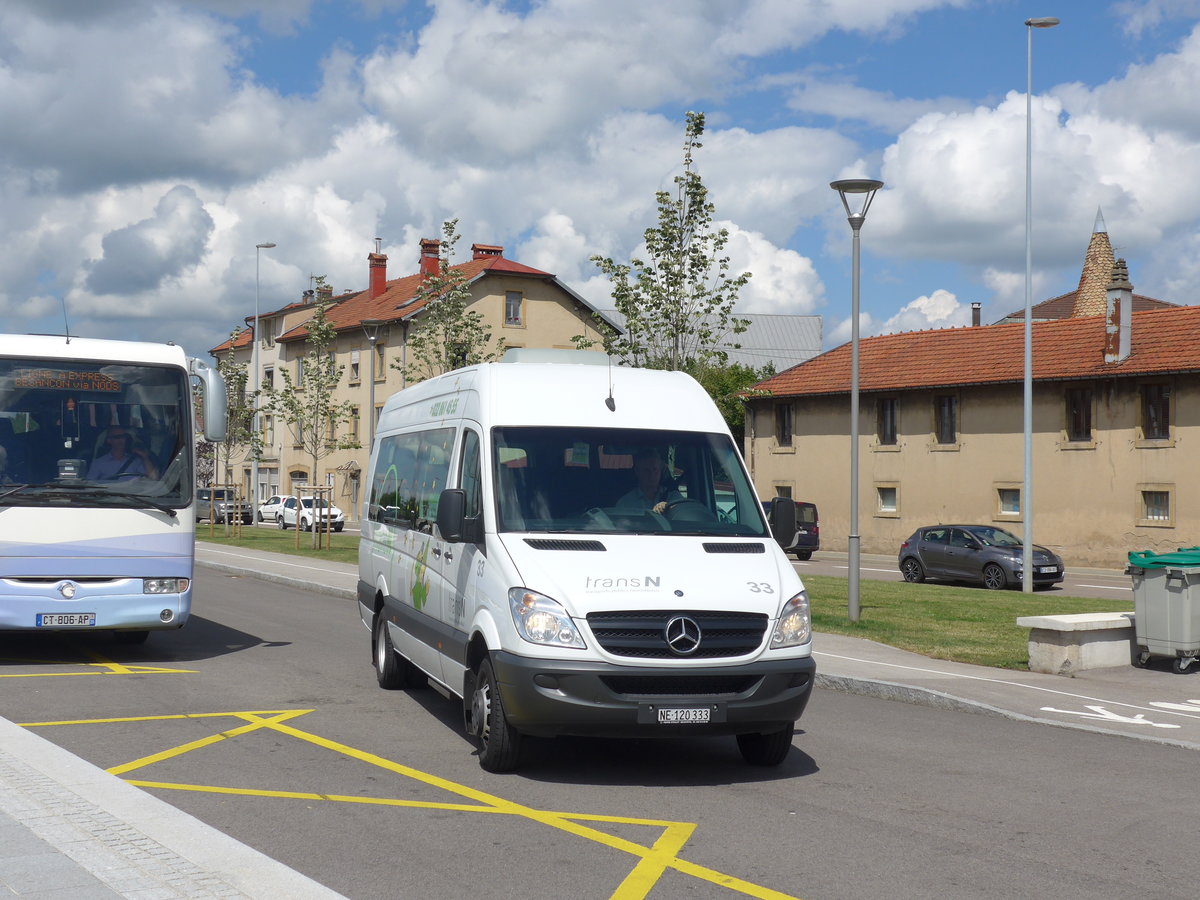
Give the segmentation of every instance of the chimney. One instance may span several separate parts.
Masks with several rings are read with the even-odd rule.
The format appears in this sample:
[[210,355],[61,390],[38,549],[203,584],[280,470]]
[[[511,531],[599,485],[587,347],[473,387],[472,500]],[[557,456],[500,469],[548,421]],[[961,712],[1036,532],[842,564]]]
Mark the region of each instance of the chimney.
[[495,257],[501,257],[503,254],[503,246],[476,243],[472,245],[472,259],[476,260]]
[[386,288],[386,268],[388,256],[381,252],[382,238],[375,238],[375,251],[368,255],[369,269],[369,298],[374,299],[384,292]]
[[302,305],[308,305],[313,302],[314,292],[311,288],[302,292]]
[[333,288],[331,285],[325,284],[317,289],[317,296],[318,302],[324,304],[332,302]]
[[1113,267],[1106,294],[1106,321],[1104,359],[1105,363],[1119,363],[1130,357],[1131,351],[1132,286],[1129,280],[1128,270],[1124,259],[1117,259]]
[[981,324],[981,302],[976,301],[971,303],[971,323],[972,327],[979,327]]
[[440,275],[440,242],[436,239],[425,238],[420,241],[420,274],[426,278]]

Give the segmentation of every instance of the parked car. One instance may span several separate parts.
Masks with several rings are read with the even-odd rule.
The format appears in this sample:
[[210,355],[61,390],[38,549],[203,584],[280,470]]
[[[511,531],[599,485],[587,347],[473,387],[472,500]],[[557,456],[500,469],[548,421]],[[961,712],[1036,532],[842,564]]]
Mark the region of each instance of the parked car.
[[243,524],[251,524],[251,510],[249,504],[243,501],[237,502],[233,491],[220,488],[198,488],[196,494],[196,521],[207,520],[213,522],[231,522],[239,518]]
[[[801,560],[809,560],[814,552],[820,549],[819,517],[816,505],[806,501],[795,501],[796,513],[796,531],[793,537],[784,547],[785,553],[791,553]],[[763,502],[764,512],[770,513],[770,502]]]
[[281,495],[273,495],[265,501],[259,504],[257,515],[257,519],[258,523],[273,522],[277,522],[277,518],[282,508],[285,497]]
[[315,521],[319,529],[325,529],[325,519],[329,518],[329,527],[336,532],[341,532],[345,524],[344,514],[338,507],[329,505],[327,501],[314,498],[302,498],[298,503],[296,497],[285,497],[276,519],[279,528],[297,527],[297,511],[299,511],[299,530],[311,530]]
[[[921,583],[928,578],[981,582],[987,589],[998,590],[1023,581],[1023,541],[1003,529],[993,526],[969,525],[939,525],[919,528],[901,546],[899,553],[899,568],[906,582]],[[1061,558],[1045,547],[1034,545],[1032,549],[1034,571],[1031,579],[1035,585],[1045,586],[1063,582],[1065,571]]]

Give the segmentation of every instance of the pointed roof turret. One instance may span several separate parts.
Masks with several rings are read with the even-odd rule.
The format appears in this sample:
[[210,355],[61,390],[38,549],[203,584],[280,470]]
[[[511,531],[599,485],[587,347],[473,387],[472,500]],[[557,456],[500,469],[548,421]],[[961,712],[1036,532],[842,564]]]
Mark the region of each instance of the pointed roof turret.
[[1101,212],[1098,207],[1093,233],[1086,252],[1082,271],[1071,314],[1072,317],[1103,315],[1106,309],[1106,293],[1115,261],[1113,251]]

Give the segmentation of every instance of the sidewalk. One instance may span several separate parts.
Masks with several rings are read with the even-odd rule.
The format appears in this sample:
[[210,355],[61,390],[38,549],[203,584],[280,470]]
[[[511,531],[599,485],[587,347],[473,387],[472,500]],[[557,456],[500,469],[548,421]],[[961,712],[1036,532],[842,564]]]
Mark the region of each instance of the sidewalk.
[[[0,719],[0,885],[13,895],[62,900],[85,898],[338,897],[335,893],[181,811],[18,726]],[[1072,678],[933,660],[866,640],[825,633],[815,635],[816,687],[969,712],[993,715],[1200,749],[1200,698],[1200,681],[1162,669],[1137,669],[1131,666],[1082,671]],[[197,564],[235,574],[257,577],[346,599],[356,598],[357,568],[351,565],[197,542]]]

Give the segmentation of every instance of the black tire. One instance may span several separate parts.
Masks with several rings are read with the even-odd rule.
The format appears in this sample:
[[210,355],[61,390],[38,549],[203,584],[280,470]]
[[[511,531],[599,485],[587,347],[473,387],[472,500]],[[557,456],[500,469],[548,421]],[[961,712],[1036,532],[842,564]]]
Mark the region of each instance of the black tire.
[[1186,657],[1177,657],[1172,660],[1172,671],[1176,674],[1186,674],[1193,663],[1195,659]]
[[299,526],[302,531],[310,531],[312,527],[311,523],[306,521],[305,519],[301,518],[299,521]]
[[481,767],[486,771],[497,773],[512,771],[519,765],[522,736],[509,724],[490,659],[485,658],[476,673],[475,688],[471,701],[471,723],[479,749],[478,756]]
[[343,531],[344,524],[335,524],[333,527],[333,531],[339,533]]
[[1008,581],[1003,569],[998,564],[992,563],[985,565],[982,571],[983,586],[990,590],[1002,590],[1007,587]]
[[811,559],[812,555],[812,551],[796,551],[795,555],[797,559],[803,561],[807,561]]
[[373,625],[372,646],[372,656],[379,686],[386,690],[396,690],[405,686],[407,661],[402,659],[396,651],[390,637],[383,614],[376,614]]
[[1137,648],[1131,655],[1131,662],[1134,667],[1140,668],[1144,668],[1148,667],[1150,661],[1151,655],[1148,650]]
[[925,573],[922,565],[916,558],[908,557],[901,564],[901,572],[905,581],[911,583],[923,583],[925,580]]
[[284,521],[282,514],[278,514],[276,520],[277,526],[279,530],[286,530],[287,527]]
[[145,643],[149,635],[149,630],[135,630],[133,631],[119,631],[114,633],[114,638],[117,643],[128,645],[135,645]]
[[745,761],[749,764],[759,766],[776,766],[782,763],[791,749],[795,725],[790,724],[784,728],[774,732],[764,733],[745,733],[736,735],[738,747]]

